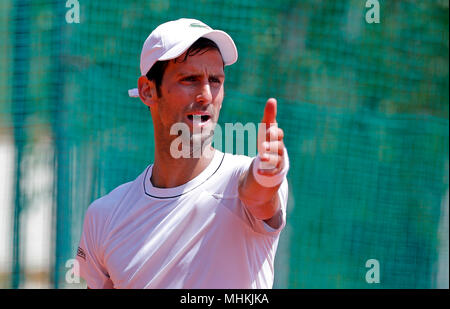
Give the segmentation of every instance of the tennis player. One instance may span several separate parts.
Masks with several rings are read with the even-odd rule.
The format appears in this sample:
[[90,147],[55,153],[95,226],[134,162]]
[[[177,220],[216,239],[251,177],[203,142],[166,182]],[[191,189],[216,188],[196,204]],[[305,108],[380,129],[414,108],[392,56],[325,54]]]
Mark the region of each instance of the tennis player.
[[[139,97],[150,109],[153,122],[155,147],[154,161],[133,181],[123,184],[91,204],[87,210],[77,256],[80,266],[80,274],[91,288],[272,288],[274,277],[274,260],[280,233],[285,225],[288,188],[286,177],[289,166],[287,152],[283,143],[283,132],[276,124],[276,99],[270,98],[261,108],[262,120],[258,137],[258,154],[255,158],[221,152],[211,146],[211,134],[201,132],[212,132],[218,120],[224,96],[224,66],[237,62],[237,49],[231,37],[223,31],[212,29],[197,19],[180,19],[162,24],[151,33],[143,45],[140,62],[141,76],[138,80],[138,89],[129,93]],[[192,147],[196,139],[201,141],[201,155],[174,157],[173,145],[179,134],[171,129],[181,123],[190,130],[189,140]]]

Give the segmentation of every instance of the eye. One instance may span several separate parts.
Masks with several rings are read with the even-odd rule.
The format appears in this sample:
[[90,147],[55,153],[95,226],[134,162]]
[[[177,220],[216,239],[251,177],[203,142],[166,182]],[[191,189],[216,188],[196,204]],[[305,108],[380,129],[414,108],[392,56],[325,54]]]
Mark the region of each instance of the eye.
[[212,77],[208,79],[210,80],[209,81],[210,83],[221,84],[221,82],[219,78]]
[[196,77],[194,76],[189,76],[182,78],[182,82],[183,81],[191,82],[196,81]]

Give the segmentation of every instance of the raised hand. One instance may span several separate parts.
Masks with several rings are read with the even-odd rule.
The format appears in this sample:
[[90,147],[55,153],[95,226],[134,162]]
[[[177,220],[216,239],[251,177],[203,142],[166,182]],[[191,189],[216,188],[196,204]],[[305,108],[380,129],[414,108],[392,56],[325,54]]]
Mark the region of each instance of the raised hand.
[[278,124],[276,120],[277,110],[277,101],[273,98],[269,98],[266,103],[262,120],[258,130],[258,153],[261,161],[261,165],[258,171],[259,174],[264,175],[273,175],[278,173],[283,168],[284,164],[283,153],[284,155],[284,145],[283,141],[284,133],[282,129],[278,128]]

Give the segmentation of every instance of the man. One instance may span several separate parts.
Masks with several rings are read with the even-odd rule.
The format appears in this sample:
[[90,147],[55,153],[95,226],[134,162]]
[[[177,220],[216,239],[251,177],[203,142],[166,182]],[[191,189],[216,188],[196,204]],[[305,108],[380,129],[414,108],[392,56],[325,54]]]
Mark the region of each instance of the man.
[[[140,67],[142,75],[138,80],[138,96],[150,109],[154,127],[155,147],[155,160],[136,180],[122,185],[91,204],[87,211],[77,256],[81,274],[90,288],[272,288],[274,275],[274,259],[280,233],[286,220],[288,158],[283,142],[283,132],[276,125],[276,99],[268,99],[263,112],[263,121],[258,139],[258,155],[255,159],[241,155],[225,154],[211,146],[211,134],[217,122],[224,97],[224,67],[237,61],[237,50],[231,37],[223,31],[214,30],[202,22],[192,19],[181,19],[162,24],[153,31],[143,45]],[[180,124],[189,129],[188,146],[201,145],[199,155],[194,157],[192,147],[187,156],[176,156],[174,143],[181,136],[173,127]]]

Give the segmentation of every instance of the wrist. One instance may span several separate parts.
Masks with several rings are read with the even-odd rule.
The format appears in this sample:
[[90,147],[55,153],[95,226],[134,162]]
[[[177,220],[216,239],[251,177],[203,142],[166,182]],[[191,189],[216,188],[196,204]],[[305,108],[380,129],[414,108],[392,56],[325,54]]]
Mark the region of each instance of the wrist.
[[289,169],[289,160],[286,148],[284,148],[283,156],[284,164],[283,168],[276,174],[272,175],[261,175],[258,171],[261,167],[263,163],[260,158],[259,153],[254,160],[253,164],[253,168],[252,170],[253,176],[257,182],[259,184],[264,187],[274,187],[282,183],[286,176]]

